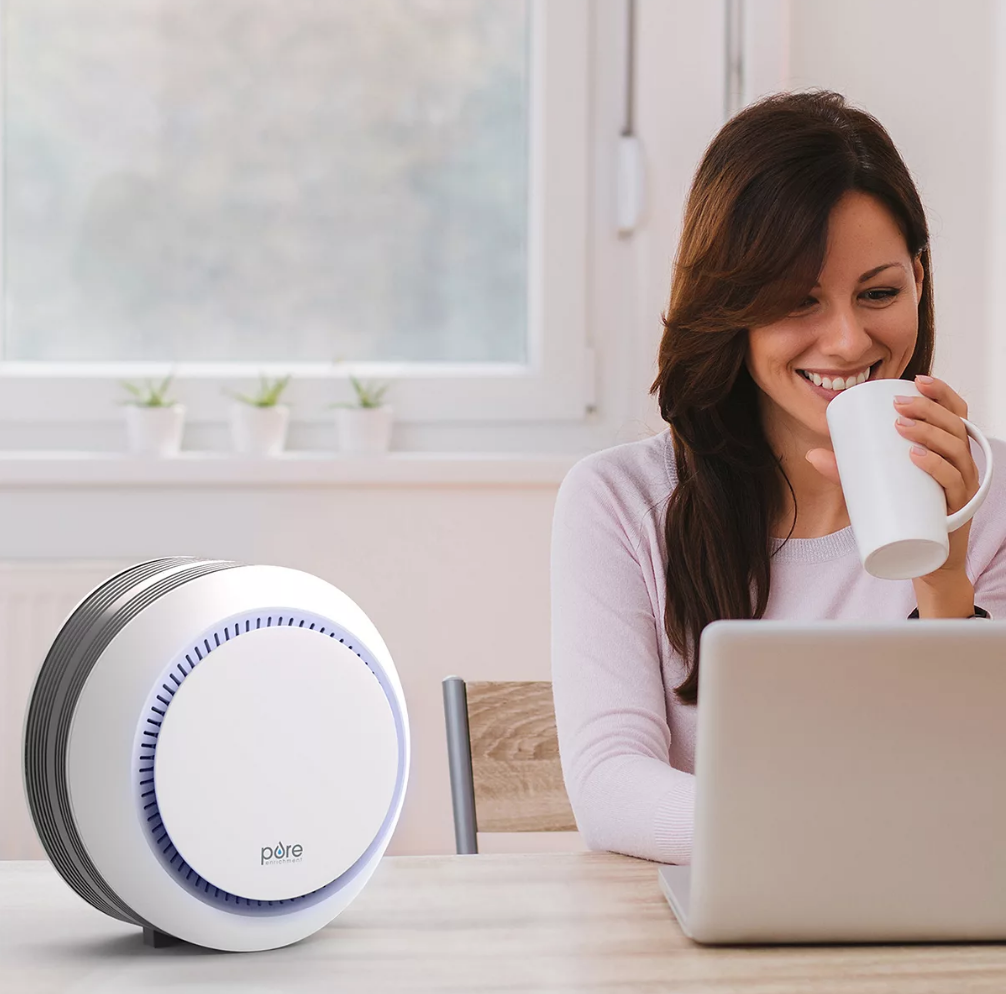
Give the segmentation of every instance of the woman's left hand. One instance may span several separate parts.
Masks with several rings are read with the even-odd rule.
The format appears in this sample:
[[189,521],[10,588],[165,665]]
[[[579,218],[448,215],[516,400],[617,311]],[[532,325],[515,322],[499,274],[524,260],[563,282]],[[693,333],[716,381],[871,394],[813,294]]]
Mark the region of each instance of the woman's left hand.
[[[904,404],[895,401],[894,408],[899,416],[916,421],[911,425],[895,424],[902,436],[924,447],[926,451],[920,454],[911,449],[910,458],[936,480],[945,491],[948,515],[955,513],[973,497],[979,488],[979,471],[970,450],[969,437],[961,420],[968,417],[968,407],[964,400],[944,382],[934,377],[928,382],[916,376],[915,385],[923,397],[909,396]],[[952,582],[957,579],[967,580],[966,561],[971,524],[970,520],[949,535],[949,554],[944,564],[936,570],[912,581],[931,584]]]

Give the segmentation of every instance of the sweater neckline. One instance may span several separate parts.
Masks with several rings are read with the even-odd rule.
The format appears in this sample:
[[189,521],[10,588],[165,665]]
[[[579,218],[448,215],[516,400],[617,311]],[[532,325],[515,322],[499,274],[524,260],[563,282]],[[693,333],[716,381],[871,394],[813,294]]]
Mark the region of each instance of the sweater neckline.
[[[858,555],[853,529],[850,525],[835,532],[822,536],[811,538],[788,538],[770,536],[772,562],[813,564],[826,562],[852,555]],[[665,438],[664,461],[670,484],[672,488],[676,485],[677,476],[672,435],[669,426],[663,432]]]
[[773,562],[819,563],[841,558],[854,554],[858,555],[853,529],[851,525],[832,533],[814,538],[792,538],[770,537]]

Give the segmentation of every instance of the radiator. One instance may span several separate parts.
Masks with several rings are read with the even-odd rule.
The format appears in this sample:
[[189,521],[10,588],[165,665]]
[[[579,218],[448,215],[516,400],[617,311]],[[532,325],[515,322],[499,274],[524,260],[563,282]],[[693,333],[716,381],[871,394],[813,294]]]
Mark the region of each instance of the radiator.
[[23,794],[21,775],[21,738],[25,711],[33,681],[44,656],[63,622],[81,599],[103,580],[129,566],[131,562],[105,561],[67,562],[45,561],[0,562],[0,859],[27,859],[44,858],[44,852],[35,835]]

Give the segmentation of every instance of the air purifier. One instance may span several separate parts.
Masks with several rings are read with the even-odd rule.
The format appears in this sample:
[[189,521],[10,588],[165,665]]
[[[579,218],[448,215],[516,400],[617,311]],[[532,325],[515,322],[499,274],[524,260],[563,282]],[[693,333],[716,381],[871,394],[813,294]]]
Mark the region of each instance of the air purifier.
[[148,945],[183,941],[226,951],[264,950],[297,942],[332,921],[366,885],[388,845],[402,810],[410,763],[409,727],[402,688],[388,648],[364,611],[340,589],[313,575],[292,568],[183,557],[142,562],[108,579],[85,597],[64,621],[40,667],[27,708],[22,744],[26,799],[41,843],[58,873],[88,904],[113,917],[141,928]]

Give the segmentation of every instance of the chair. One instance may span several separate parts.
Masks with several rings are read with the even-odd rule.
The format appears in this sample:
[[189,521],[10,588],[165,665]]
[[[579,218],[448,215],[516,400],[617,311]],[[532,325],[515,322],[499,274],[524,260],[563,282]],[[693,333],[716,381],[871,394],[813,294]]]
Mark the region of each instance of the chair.
[[575,831],[577,827],[565,789],[559,757],[551,682],[466,682],[455,675],[442,680],[453,810],[457,853],[478,853],[477,832],[498,832]]

